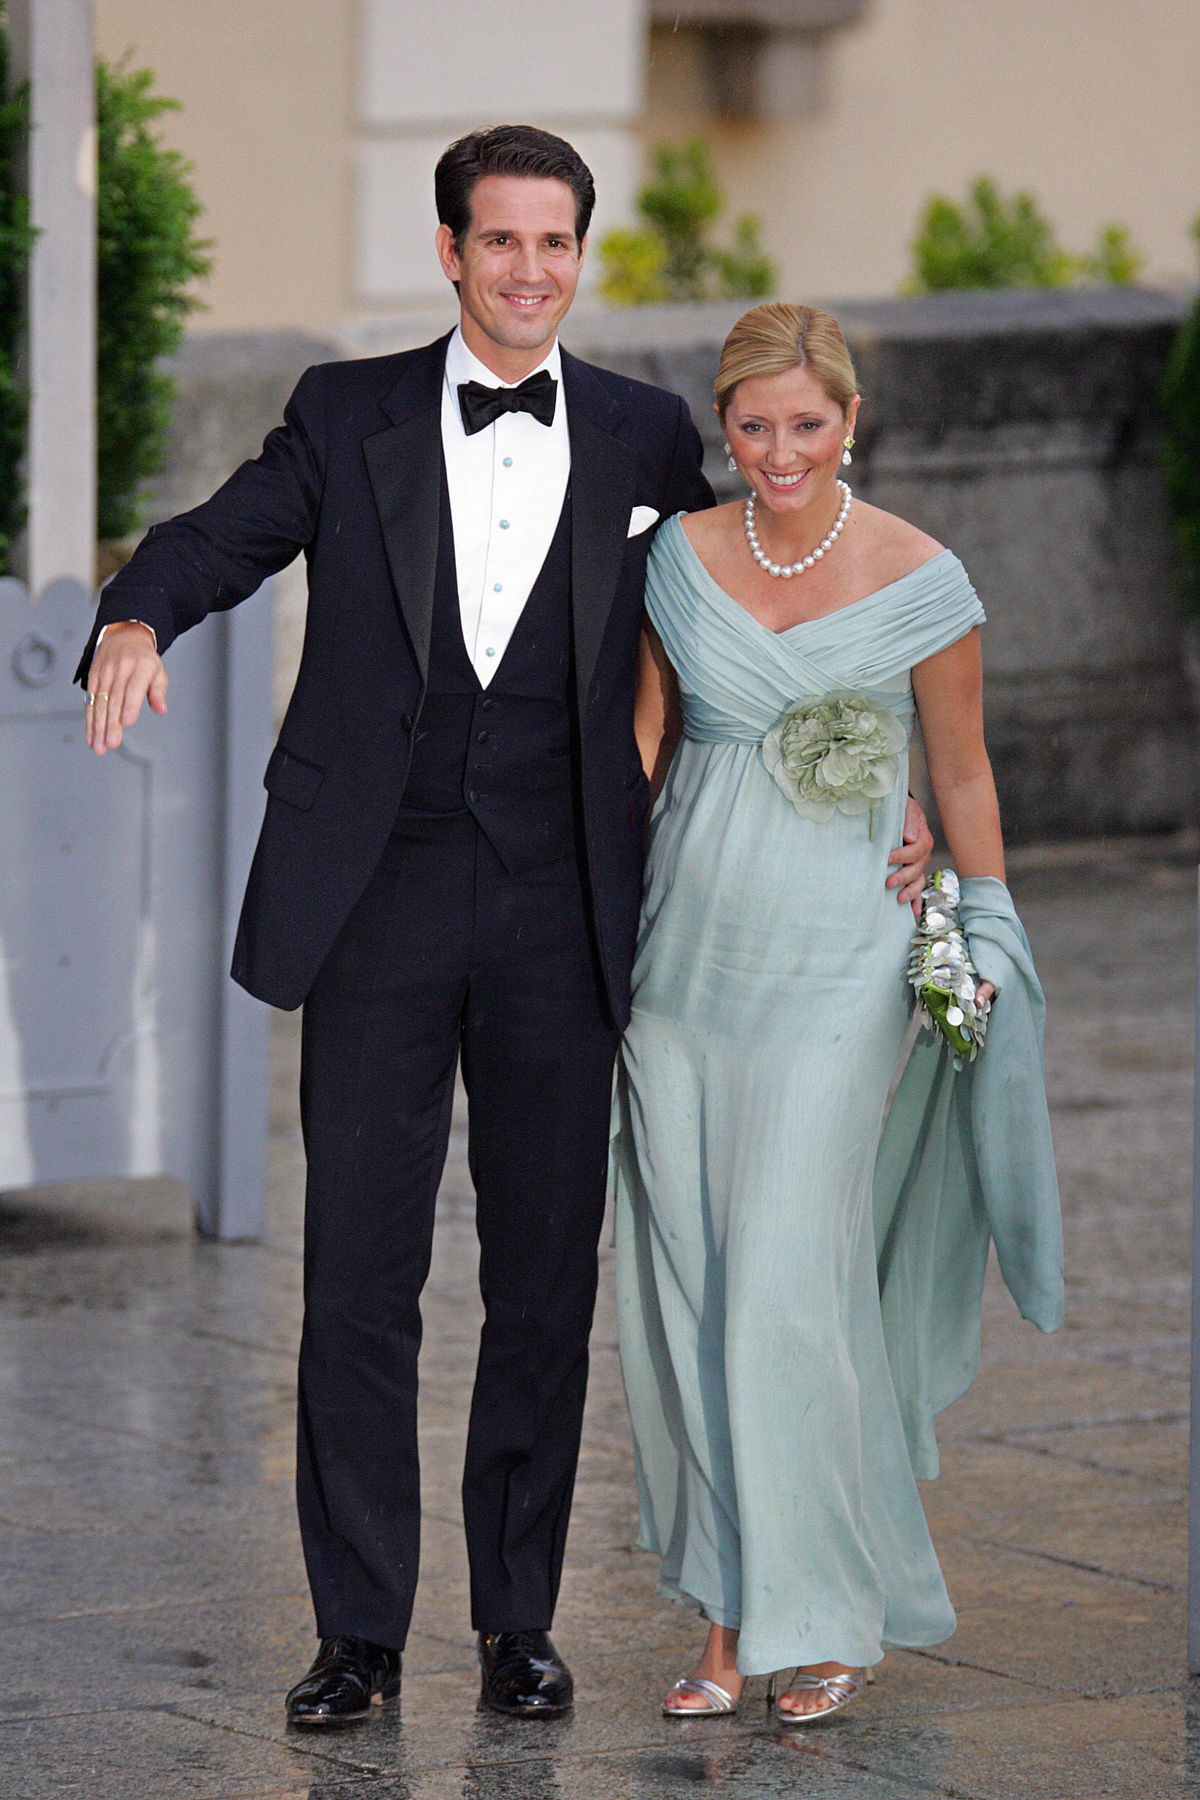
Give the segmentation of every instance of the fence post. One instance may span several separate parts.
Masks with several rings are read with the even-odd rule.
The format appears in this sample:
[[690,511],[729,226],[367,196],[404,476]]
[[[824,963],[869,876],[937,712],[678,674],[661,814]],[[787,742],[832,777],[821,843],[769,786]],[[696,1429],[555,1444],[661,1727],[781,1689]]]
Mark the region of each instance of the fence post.
[[270,582],[254,602],[208,620],[208,627],[224,631],[223,831],[221,1009],[216,1101],[217,1161],[215,1193],[197,1206],[200,1230],[223,1240],[256,1240],[262,1237],[265,1215],[267,1156],[269,1009],[229,979],[229,972],[241,902],[263,812],[262,774],[271,746],[272,592]]
[[27,178],[32,223],[37,229],[28,276],[28,381],[30,404],[27,473],[29,515],[21,570],[33,596],[38,599],[51,582],[70,577],[92,592],[95,577],[96,477],[95,352],[96,237],[95,232],[96,156],[92,15],[92,0],[9,0],[13,82],[30,81],[31,109]]
[[100,763],[82,750],[83,700],[70,678],[91,624],[95,573],[95,216],[96,166],[92,0],[8,0],[13,79],[31,84],[27,183],[36,238],[28,277],[29,521],[21,551],[23,582],[0,581],[0,894],[0,1186],[170,1173],[192,1188],[201,1230],[226,1239],[261,1236],[265,1199],[268,1012],[227,977],[237,910],[264,804],[260,778],[270,748],[271,592],[210,622],[203,639],[172,650],[180,680],[169,723],[145,719],[117,753]]

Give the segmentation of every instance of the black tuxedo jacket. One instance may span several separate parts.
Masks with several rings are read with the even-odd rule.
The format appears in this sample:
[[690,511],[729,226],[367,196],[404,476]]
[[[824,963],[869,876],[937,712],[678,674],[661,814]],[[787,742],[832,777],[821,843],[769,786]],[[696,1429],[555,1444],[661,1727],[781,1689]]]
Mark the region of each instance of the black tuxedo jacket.
[[[447,337],[414,352],[313,367],[303,376],[259,457],[241,466],[206,504],[151,529],[132,559],[105,589],[78,678],[85,683],[98,630],[110,622],[135,617],[155,628],[160,651],[213,610],[235,606],[303,549],[308,560],[309,599],[304,647],[296,687],[264,778],[269,798],[244,902],[234,956],[233,977],[259,998],[286,1009],[300,1005],[338,932],[376,867],[401,802],[426,681],[439,525],[442,387]],[[573,701],[577,714],[590,897],[612,1015],[619,1028],[626,1023],[641,884],[641,837],[648,792],[633,734],[633,711],[646,560],[653,531],[627,537],[632,507],[650,505],[663,517],[712,505],[698,432],[680,398],[562,354],[562,371],[571,437]]]

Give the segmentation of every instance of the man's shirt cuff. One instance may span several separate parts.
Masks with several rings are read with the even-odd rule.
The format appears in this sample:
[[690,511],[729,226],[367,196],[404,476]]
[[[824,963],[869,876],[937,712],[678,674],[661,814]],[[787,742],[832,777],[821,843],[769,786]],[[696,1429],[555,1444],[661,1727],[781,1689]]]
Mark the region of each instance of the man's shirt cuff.
[[153,627],[141,620],[129,619],[130,620],[112,621],[101,629],[96,641],[95,649],[99,649],[107,632],[119,625],[136,624],[149,631],[156,654],[158,650],[157,637]]

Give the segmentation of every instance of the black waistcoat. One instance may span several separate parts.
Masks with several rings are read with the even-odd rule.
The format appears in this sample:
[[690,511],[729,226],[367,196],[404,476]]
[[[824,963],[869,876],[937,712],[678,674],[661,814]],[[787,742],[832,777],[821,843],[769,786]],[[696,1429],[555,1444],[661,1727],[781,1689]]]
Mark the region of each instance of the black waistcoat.
[[511,874],[570,854],[575,842],[572,763],[571,678],[571,505],[569,488],[551,545],[496,673],[486,689],[481,686],[463,640],[449,496],[443,468],[439,540],[426,693],[417,725],[401,814],[472,814]]

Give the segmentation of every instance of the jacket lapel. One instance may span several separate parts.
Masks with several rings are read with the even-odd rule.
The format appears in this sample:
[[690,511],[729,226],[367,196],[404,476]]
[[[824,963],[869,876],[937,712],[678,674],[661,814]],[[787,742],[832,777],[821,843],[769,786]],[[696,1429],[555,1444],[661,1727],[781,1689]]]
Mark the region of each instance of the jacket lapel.
[[441,390],[448,336],[405,356],[400,376],[380,404],[393,425],[364,439],[363,451],[382,530],[389,567],[403,619],[424,685],[427,676],[438,546],[441,485]]
[[585,363],[563,351],[561,359],[571,441],[572,599],[577,701],[582,715],[618,583],[625,551],[634,489],[635,453],[613,434],[624,415]]

